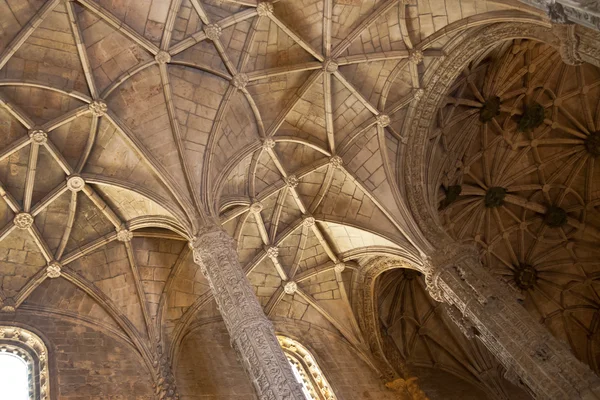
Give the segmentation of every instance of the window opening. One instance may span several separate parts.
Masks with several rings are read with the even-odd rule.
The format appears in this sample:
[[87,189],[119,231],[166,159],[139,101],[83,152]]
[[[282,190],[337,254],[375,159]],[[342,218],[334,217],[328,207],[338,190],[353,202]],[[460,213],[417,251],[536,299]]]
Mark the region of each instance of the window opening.
[[0,352],[0,398],[15,400],[30,400],[29,393],[29,386],[28,369],[26,361],[18,355],[8,352],[5,350]]
[[278,336],[279,343],[283,349],[286,356],[291,365],[295,376],[298,382],[302,384],[304,394],[307,400],[337,400],[330,386],[320,368],[311,353],[302,345],[298,342],[290,338],[283,336]]
[[49,400],[49,385],[47,359],[47,350],[43,341],[35,334],[19,327],[0,325],[0,399],[21,400]]

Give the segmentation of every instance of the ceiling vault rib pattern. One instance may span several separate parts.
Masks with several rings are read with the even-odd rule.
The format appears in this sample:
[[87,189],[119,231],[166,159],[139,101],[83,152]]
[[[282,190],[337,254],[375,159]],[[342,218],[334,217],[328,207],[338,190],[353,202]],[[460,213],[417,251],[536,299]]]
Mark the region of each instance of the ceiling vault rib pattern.
[[[420,260],[411,225],[413,222],[397,181],[407,139],[403,133],[422,94],[422,81],[429,68],[445,57],[444,47],[451,36],[471,27],[465,26],[434,35],[420,31],[414,15],[423,11],[404,0],[379,0],[358,5],[342,4],[339,0],[306,1],[306,15],[296,1],[255,2],[242,0],[125,1],[123,7],[108,7],[105,0],[46,1],[35,9],[0,53],[0,116],[11,120],[0,131],[0,210],[7,215],[0,224],[0,250],[24,251],[18,273],[0,277],[0,310],[58,310],[61,303],[65,315],[78,315],[111,331],[121,330],[151,369],[162,349],[175,359],[190,328],[219,316],[206,280],[194,264],[186,242],[215,220],[235,239],[240,261],[268,317],[308,321],[343,337],[369,364],[376,365],[370,352],[371,338],[363,331],[354,285],[376,257]],[[402,331],[396,350],[419,366],[440,367],[492,391],[503,393],[494,361],[479,344],[473,344],[445,324],[446,338],[432,334],[432,326],[444,323],[440,307],[428,297],[422,280],[402,270],[386,272],[394,275],[391,285],[370,295],[384,313],[380,322],[389,331]],[[553,140],[545,130],[539,137],[505,138],[520,152],[518,157],[492,160],[487,150],[503,140],[486,138],[492,130],[509,133],[497,117],[483,128],[482,148],[462,165],[484,162],[483,176],[465,170],[462,195],[484,197],[489,186],[511,187],[513,190],[532,190],[524,176],[540,173],[540,187],[557,185],[564,174],[570,174],[554,202],[558,207],[567,200],[583,173],[587,187],[582,196],[586,203],[594,203],[594,160],[581,150],[543,157],[531,150],[538,165],[564,160],[563,167],[544,175],[541,167],[511,172],[506,164],[527,159],[531,147],[580,145],[598,126],[591,103],[583,106],[584,121],[573,110],[555,104],[556,98],[539,101],[545,109],[559,107],[565,120],[547,116],[545,126],[564,130],[572,136]],[[550,200],[524,199],[509,191],[502,207],[480,213],[481,204],[461,197],[441,215],[464,206],[453,218],[466,222],[456,229],[464,239],[470,226],[481,226],[485,236],[480,242],[499,271],[532,257],[522,246],[509,249],[508,258],[493,249],[498,243],[511,244],[507,237],[487,242],[491,227],[496,222],[500,237],[516,230],[499,216],[506,209],[513,220],[528,225],[519,234],[534,232],[524,213],[548,214]],[[447,99],[449,110],[439,111],[442,124],[430,137],[437,148],[428,157],[444,157],[444,153],[477,140],[474,122],[465,126],[469,138],[452,138],[449,129],[477,117],[491,88],[481,88],[467,76],[486,70],[472,68]],[[514,88],[518,80],[534,81],[533,72],[519,69],[512,80],[498,71],[500,111],[516,118],[525,112],[506,102],[531,96]],[[599,229],[572,215],[584,211],[580,206],[564,207],[568,215],[564,229],[576,229],[600,240]],[[70,304],[54,294],[51,305],[41,299],[55,288],[76,290],[83,300]],[[535,69],[554,57],[551,49],[529,62]],[[563,103],[579,95],[562,88],[556,94]],[[505,13],[493,22],[508,20],[521,14],[498,5]],[[576,78],[590,92],[600,87],[587,82],[583,71]],[[597,327],[567,316],[589,333]],[[578,292],[579,300],[595,305],[597,299]],[[539,270],[539,281],[552,286],[552,280]],[[431,173],[444,180],[448,171],[436,170]]]

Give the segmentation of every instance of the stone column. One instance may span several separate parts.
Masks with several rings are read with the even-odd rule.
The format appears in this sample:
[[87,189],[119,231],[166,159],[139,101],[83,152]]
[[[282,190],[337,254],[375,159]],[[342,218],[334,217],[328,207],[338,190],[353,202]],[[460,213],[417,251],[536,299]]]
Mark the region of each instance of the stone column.
[[225,232],[216,226],[203,231],[191,244],[195,263],[199,265],[202,272],[207,278],[231,339],[231,343],[253,384],[260,400],[305,400],[301,386],[296,380],[290,365],[279,344],[272,325],[263,310],[239,263],[233,239]]
[[600,3],[596,0],[520,0],[521,2],[545,11],[551,21],[555,23],[565,23],[569,22],[581,25],[591,29],[600,30]]
[[600,399],[600,379],[584,364],[575,358],[567,346],[554,338],[544,326],[535,321],[517,301],[515,295],[508,286],[500,282],[484,269],[474,248],[456,245],[447,247],[430,258],[426,258],[426,278],[429,291],[434,298],[449,305],[449,316],[467,336],[479,338],[507,369],[505,377],[514,382],[525,386],[536,398],[557,400],[590,399]]

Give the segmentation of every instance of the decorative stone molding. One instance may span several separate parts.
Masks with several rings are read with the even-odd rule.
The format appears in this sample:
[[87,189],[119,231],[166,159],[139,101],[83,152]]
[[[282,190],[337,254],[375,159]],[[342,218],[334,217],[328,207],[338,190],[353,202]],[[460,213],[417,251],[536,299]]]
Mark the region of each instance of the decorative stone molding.
[[422,51],[418,49],[414,49],[409,51],[409,61],[414,64],[416,65],[422,63],[424,59],[424,55]]
[[389,126],[390,122],[390,118],[388,115],[384,114],[380,114],[376,116],[377,125],[383,128]]
[[420,88],[414,91],[414,99],[418,101],[422,98],[424,93],[424,89]]
[[337,62],[332,59],[326,59],[323,64],[323,70],[329,73],[334,73],[338,70],[339,66]]
[[272,258],[277,258],[279,254],[279,250],[278,247],[274,246],[269,246],[265,248],[265,249],[267,257]]
[[78,192],[84,189],[85,185],[85,181],[84,180],[81,176],[74,174],[67,177],[67,188],[72,192]]
[[290,188],[294,188],[298,186],[299,182],[298,178],[294,175],[290,175],[285,179],[286,185]]
[[596,0],[519,0],[522,2],[542,10],[546,12],[550,20],[554,23],[575,23],[596,30],[600,30],[600,3]]
[[460,311],[456,306],[452,305],[447,305],[443,308],[446,312],[446,315],[459,329],[467,338],[472,339],[476,336],[476,330],[474,326],[468,319],[464,318]]
[[304,216],[303,219],[303,226],[309,228],[313,227],[315,224],[315,218],[311,216]]
[[263,142],[263,146],[262,146],[264,150],[269,150],[274,148],[276,144],[275,140],[271,138],[266,138]]
[[254,201],[250,206],[250,212],[254,214],[258,214],[262,211],[264,207],[262,203],[258,201]]
[[106,103],[100,100],[93,100],[88,106],[89,111],[95,116],[100,117],[104,116],[107,112],[108,108]]
[[286,281],[284,285],[284,292],[289,295],[292,295],[298,290],[297,283],[293,281]]
[[332,156],[329,160],[330,165],[335,168],[339,168],[343,166],[343,160],[340,156],[334,155],[336,156]]
[[579,39],[575,32],[576,26],[573,24],[554,24],[552,27],[552,32],[560,42],[559,52],[564,63],[570,65],[579,65],[583,63],[579,52]]
[[267,1],[263,1],[257,4],[257,14],[262,17],[266,17],[272,14],[274,9],[272,3]]
[[122,228],[117,230],[117,240],[121,242],[129,242],[131,241],[133,237],[133,233],[129,230],[126,228]]
[[46,143],[48,135],[47,134],[44,130],[38,129],[34,129],[29,131],[29,136],[32,142],[39,145],[42,145]]
[[208,282],[229,333],[234,350],[255,388],[259,399],[276,399],[305,400],[300,384],[296,381],[291,367],[276,338],[273,326],[266,316],[239,262],[233,239],[226,232],[215,226],[210,226],[199,232],[192,245],[194,260],[206,274]]
[[222,33],[222,28],[217,24],[209,24],[204,27],[204,32],[206,36],[209,40],[214,41],[218,40]]
[[0,352],[9,352],[23,360],[27,366],[28,372],[28,382],[30,398],[38,400],[50,400],[50,389],[51,381],[49,376],[48,357],[48,350],[43,340],[34,333],[22,328],[14,326],[0,325]]
[[315,399],[332,400],[336,400],[336,397],[331,388],[327,380],[313,356],[302,344],[297,341],[287,337],[278,335],[277,338],[287,357],[292,364],[296,365],[298,371],[303,381],[306,382],[306,389],[311,397]]
[[249,81],[247,74],[243,73],[239,73],[235,75],[234,75],[231,81],[231,84],[236,88],[240,90],[244,89]]
[[171,56],[167,51],[161,50],[155,55],[155,59],[158,64],[166,64],[171,62]]
[[346,267],[345,263],[341,262],[337,262],[334,267],[334,271],[338,273],[343,273],[346,268]]
[[158,378],[155,387],[155,392],[157,395],[158,400],[179,400],[180,398],[176,385],[175,378],[168,358],[162,349],[162,345],[158,344],[157,347],[157,358],[154,362],[154,367]]
[[24,230],[28,229],[32,226],[34,222],[34,218],[31,214],[24,212],[23,212],[16,214],[16,215],[13,220],[14,225],[19,229]]
[[559,3],[551,2],[546,5],[546,11],[550,20],[554,23],[561,24],[565,24],[569,23],[569,19],[565,13],[563,6]]
[[565,14],[569,21],[597,30],[600,30],[600,3],[596,0],[557,0],[556,3],[560,3]]
[[6,304],[6,303],[2,305],[1,311],[4,313],[14,313],[16,312],[16,308],[14,304]]
[[53,279],[61,276],[61,265],[58,261],[53,261],[48,264],[48,265],[46,269],[46,273],[48,277]]

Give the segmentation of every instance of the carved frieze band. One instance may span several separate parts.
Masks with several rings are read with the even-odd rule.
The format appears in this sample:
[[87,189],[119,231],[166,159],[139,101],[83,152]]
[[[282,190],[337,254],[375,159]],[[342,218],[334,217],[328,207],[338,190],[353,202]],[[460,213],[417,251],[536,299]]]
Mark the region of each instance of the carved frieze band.
[[588,27],[596,30],[600,30],[600,3],[596,0],[520,0],[524,3],[543,10],[547,13],[552,22],[559,23],[573,23]]

